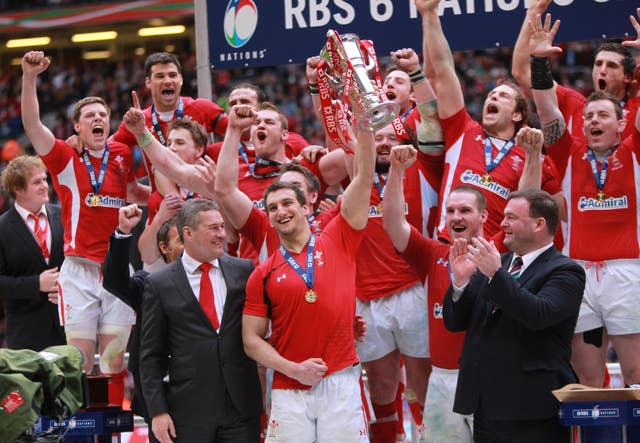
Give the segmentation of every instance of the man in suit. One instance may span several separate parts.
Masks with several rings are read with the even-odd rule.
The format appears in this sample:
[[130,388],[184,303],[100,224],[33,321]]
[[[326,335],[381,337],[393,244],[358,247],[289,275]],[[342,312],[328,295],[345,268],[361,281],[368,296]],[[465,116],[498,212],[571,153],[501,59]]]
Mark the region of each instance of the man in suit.
[[[148,414],[143,395],[139,366],[140,342],[142,323],[142,307],[144,288],[148,272],[141,269],[130,276],[131,244],[133,240],[133,231],[142,218],[142,210],[135,204],[119,208],[119,220],[118,227],[111,236],[110,243],[103,266],[103,285],[106,290],[113,294],[133,309],[136,314],[136,323],[130,338],[128,368],[134,379],[134,390],[131,407],[134,412],[144,418],[147,424],[151,426],[151,419]],[[178,259],[183,249],[177,233],[175,217],[167,220],[163,223],[157,233],[157,246],[165,263],[171,263]],[[157,442],[152,432],[149,436],[150,443]]]
[[3,187],[15,201],[14,207],[0,217],[0,294],[5,300],[7,345],[13,349],[26,348],[39,351],[47,347],[66,343],[64,331],[60,324],[57,311],[58,293],[58,270],[63,261],[63,232],[59,208],[49,204],[49,190],[45,166],[39,158],[31,156],[21,156],[11,161],[2,174]]
[[[177,226],[184,248],[183,256],[167,268],[148,276],[144,295],[140,363],[143,393],[155,436],[163,443],[172,441],[193,443],[234,442],[259,442],[259,418],[262,402],[256,364],[245,354],[242,343],[241,316],[245,298],[245,284],[253,268],[251,262],[224,255],[223,247],[225,236],[223,219],[215,203],[200,198],[186,201],[178,215]],[[165,393],[162,380],[169,369],[169,387]]]
[[585,274],[580,266],[557,251],[552,244],[558,221],[558,206],[546,192],[534,190],[512,192],[509,198],[501,226],[505,234],[504,243],[512,252],[501,256],[493,243],[477,236],[469,243],[464,239],[455,239],[450,255],[452,283],[444,299],[444,323],[451,332],[466,331],[453,411],[463,414],[474,413],[474,442],[566,442],[569,438],[568,428],[561,427],[558,420],[558,403],[551,394],[552,390],[577,381],[570,364],[571,342],[585,283]]

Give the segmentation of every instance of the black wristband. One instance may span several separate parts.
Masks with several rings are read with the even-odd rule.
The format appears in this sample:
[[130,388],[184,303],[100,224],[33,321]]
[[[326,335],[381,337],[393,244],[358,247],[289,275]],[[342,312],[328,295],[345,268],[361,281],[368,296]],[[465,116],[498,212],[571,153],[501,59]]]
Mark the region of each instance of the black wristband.
[[319,92],[318,84],[310,82],[309,85],[309,90],[310,94],[317,95]]
[[426,77],[422,69],[420,68],[419,68],[414,71],[408,73],[408,75],[412,84],[416,83],[425,79]]
[[543,90],[551,89],[553,86],[553,80],[550,63],[547,57],[542,57],[530,56],[531,72],[531,85],[532,89]]

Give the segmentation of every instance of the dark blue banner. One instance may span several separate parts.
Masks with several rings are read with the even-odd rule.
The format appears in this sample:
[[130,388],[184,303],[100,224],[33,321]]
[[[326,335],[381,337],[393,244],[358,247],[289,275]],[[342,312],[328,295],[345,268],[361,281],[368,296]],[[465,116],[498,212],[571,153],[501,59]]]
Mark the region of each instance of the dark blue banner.
[[[421,19],[412,0],[208,0],[208,26],[211,64],[214,70],[242,66],[265,66],[304,62],[307,57],[318,54],[325,43],[327,29],[334,29],[341,33],[354,32],[364,39],[372,39],[380,57],[400,47],[411,47],[419,51],[421,47]],[[457,50],[485,48],[500,46],[513,46],[530,0],[443,0],[439,6],[444,30],[452,49]],[[554,0],[548,11],[562,21],[556,42],[636,36],[628,17],[636,11],[638,0]]]

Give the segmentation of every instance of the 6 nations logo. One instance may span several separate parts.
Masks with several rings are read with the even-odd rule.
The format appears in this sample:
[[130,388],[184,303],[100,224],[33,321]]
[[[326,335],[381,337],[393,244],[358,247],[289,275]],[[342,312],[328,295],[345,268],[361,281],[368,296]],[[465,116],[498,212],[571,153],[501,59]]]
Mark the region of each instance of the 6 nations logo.
[[224,17],[224,32],[226,40],[231,47],[235,48],[239,48],[245,45],[251,38],[256,30],[258,18],[258,11],[256,5],[253,0],[230,0],[227,6]]

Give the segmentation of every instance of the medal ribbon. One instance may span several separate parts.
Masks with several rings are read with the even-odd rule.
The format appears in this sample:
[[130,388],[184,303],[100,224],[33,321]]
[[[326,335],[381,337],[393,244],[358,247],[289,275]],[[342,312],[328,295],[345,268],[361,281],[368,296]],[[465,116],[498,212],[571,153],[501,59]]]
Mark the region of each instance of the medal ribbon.
[[281,166],[281,163],[259,157],[256,157],[255,162],[249,165],[250,172],[253,177],[259,179],[264,179],[279,176],[280,172],[279,168],[275,170],[270,171],[263,174],[256,173],[256,166]]
[[[154,105],[152,105],[151,110],[151,117],[152,121],[153,129],[156,134],[157,139],[165,146],[167,145],[166,139],[163,132],[159,121],[159,117]],[[178,105],[174,115],[176,119],[182,118],[184,115],[184,106],[181,96],[178,101]]]
[[382,182],[380,174],[376,173],[375,172],[373,180],[380,197],[381,201],[382,199],[383,201],[386,184],[382,184]]
[[240,156],[246,164],[250,164],[248,154],[245,147],[243,142],[240,142],[238,149],[239,154]]
[[599,191],[602,191],[606,181],[608,166],[608,156],[610,155],[610,151],[608,151],[602,162],[602,169],[600,172],[598,169],[597,160],[595,155],[592,149],[588,149],[587,152],[590,163],[594,177],[596,186]]
[[96,177],[94,169],[87,150],[83,149],[82,157],[88,172],[90,179],[91,184],[95,195],[97,196],[102,185],[106,174],[109,157],[109,148],[107,143],[105,141],[104,150],[102,156],[99,174],[97,178]]
[[279,251],[283,257],[294,270],[302,279],[305,283],[308,289],[312,289],[314,285],[314,250],[316,238],[312,233],[307,244],[306,270],[304,271],[292,255],[286,250],[281,243],[279,247]]
[[497,167],[502,160],[507,155],[514,144],[514,138],[505,143],[498,153],[495,158],[492,159],[492,155],[493,145],[490,139],[490,137],[485,135],[484,146],[484,154],[486,170],[487,174]]

